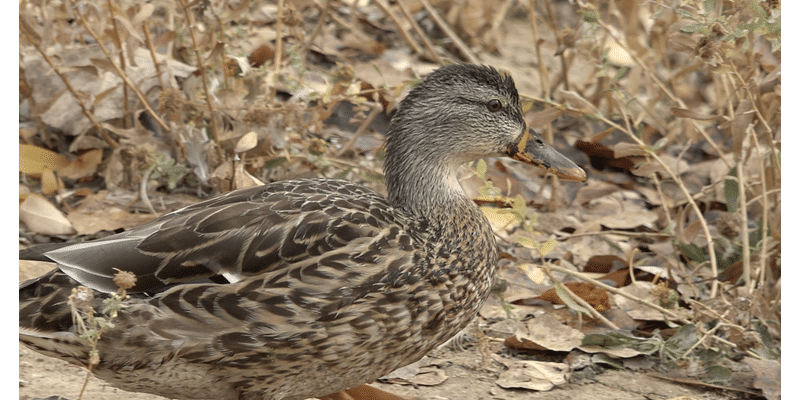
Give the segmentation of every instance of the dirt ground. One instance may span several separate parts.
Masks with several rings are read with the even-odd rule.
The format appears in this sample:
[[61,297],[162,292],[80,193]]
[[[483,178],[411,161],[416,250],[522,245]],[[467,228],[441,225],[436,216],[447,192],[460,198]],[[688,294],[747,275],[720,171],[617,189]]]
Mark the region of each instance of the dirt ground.
[[[409,385],[374,383],[373,385],[387,391],[405,397],[409,400],[534,400],[538,399],[547,400],[645,400],[674,399],[719,400],[740,398],[732,394],[672,383],[640,373],[628,371],[609,371],[590,377],[579,378],[580,383],[570,383],[546,392],[503,389],[496,384],[497,376],[505,367],[491,360],[486,368],[481,365],[481,357],[473,347],[465,350],[441,349],[433,352],[428,356],[432,362],[440,367],[448,378],[439,385],[414,387]],[[58,360],[46,357],[20,346],[19,352],[20,382],[20,399],[46,398],[50,396],[59,395],[69,399],[77,399],[86,373],[79,368]],[[96,378],[90,378],[84,400],[155,400],[164,398],[159,396],[127,392],[113,387]]]

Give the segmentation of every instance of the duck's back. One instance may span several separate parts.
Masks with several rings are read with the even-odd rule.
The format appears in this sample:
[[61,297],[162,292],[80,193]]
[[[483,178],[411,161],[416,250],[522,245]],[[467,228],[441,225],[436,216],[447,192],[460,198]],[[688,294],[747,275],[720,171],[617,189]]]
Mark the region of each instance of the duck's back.
[[98,346],[101,362],[92,369],[98,376],[123,389],[148,392],[174,398],[302,399],[365,383],[416,360],[465,326],[485,299],[496,264],[495,242],[484,217],[475,206],[455,208],[460,211],[443,219],[414,218],[391,206],[383,196],[345,181],[319,179],[287,181],[237,191],[178,210],[141,227],[88,244],[69,246],[44,254],[58,263],[60,269],[20,286],[20,340],[39,351],[80,365],[86,362],[91,345],[76,337],[67,300],[73,287],[83,285],[96,289],[96,310],[105,293],[116,289],[111,279],[116,269],[131,271],[140,278],[116,320],[117,327],[103,334]]

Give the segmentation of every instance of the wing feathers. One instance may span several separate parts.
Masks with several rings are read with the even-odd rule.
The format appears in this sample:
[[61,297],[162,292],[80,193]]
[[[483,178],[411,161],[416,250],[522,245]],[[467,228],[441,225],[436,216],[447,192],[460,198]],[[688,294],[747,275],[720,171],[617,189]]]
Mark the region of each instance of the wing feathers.
[[[385,198],[375,193],[344,181],[320,180],[287,181],[232,192],[165,215],[150,223],[110,237],[91,242],[69,245],[45,253],[46,257],[56,262],[65,273],[88,287],[107,293],[118,290],[112,279],[117,270],[130,271],[138,277],[137,285],[128,292],[158,291],[174,283],[193,282],[203,278],[223,277],[229,282],[236,282],[263,273],[284,268],[307,268],[310,263],[330,259],[334,268],[344,268],[348,265],[377,263],[385,249],[369,248],[367,243],[385,235],[384,228],[391,226],[395,235],[399,226]],[[309,268],[306,279],[328,279],[327,271]],[[352,255],[340,262],[328,257],[337,254],[339,249]],[[299,271],[288,271],[288,275],[302,275]],[[408,246],[398,244],[406,251]]]

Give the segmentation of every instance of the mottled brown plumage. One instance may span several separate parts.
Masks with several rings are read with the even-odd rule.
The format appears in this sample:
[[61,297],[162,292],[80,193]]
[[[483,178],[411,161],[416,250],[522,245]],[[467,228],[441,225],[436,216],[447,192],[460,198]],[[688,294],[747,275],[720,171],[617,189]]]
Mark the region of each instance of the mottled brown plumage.
[[95,375],[120,388],[182,399],[270,399],[295,400],[321,396],[370,381],[415,361],[465,327],[488,296],[497,264],[496,242],[486,218],[461,189],[455,175],[459,165],[480,157],[507,156],[542,167],[564,178],[585,180],[585,173],[526,128],[513,79],[488,67],[455,64],[433,72],[401,102],[388,134],[385,170],[388,198],[352,183],[327,179],[291,180],[231,192],[165,215],[148,224],[97,241],[41,251],[35,249],[21,252],[21,258],[50,259],[59,267],[45,276],[20,284],[20,341],[36,351],[84,366],[91,346],[76,336],[67,300],[72,288],[82,284],[95,290],[97,310],[101,299],[117,289],[111,279],[116,269],[132,272],[139,278],[117,320],[117,327],[103,335],[99,343],[100,363],[92,369]]

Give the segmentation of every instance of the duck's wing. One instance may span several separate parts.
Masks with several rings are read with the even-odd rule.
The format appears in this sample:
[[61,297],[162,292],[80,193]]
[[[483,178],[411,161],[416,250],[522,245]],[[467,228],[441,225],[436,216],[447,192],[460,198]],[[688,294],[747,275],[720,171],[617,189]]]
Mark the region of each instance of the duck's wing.
[[117,270],[133,272],[137,278],[137,285],[128,292],[157,291],[173,284],[209,278],[217,282],[234,282],[345,247],[359,247],[360,242],[366,243],[387,226],[396,223],[390,206],[383,197],[358,185],[336,180],[317,179],[278,182],[264,186],[242,189],[177,210],[153,221],[120,234],[89,242],[68,245],[42,253],[42,258],[34,251],[21,252],[20,257],[28,259],[46,258],[56,262],[61,270],[84,285],[103,292],[113,292],[118,289],[112,280]]

